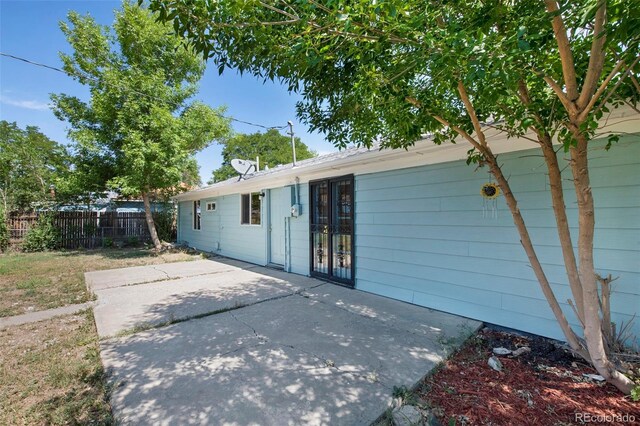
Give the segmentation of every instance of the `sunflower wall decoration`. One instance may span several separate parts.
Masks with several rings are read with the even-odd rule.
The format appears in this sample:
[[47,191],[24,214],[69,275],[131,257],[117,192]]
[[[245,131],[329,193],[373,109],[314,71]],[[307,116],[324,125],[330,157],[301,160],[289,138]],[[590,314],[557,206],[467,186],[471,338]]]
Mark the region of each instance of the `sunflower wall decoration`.
[[493,199],[497,198],[500,194],[500,192],[499,187],[494,183],[490,182],[484,184],[481,189],[481,195],[486,199]]
[[480,192],[483,198],[483,217],[497,218],[497,199],[500,194],[500,190],[497,184],[489,182],[482,185]]

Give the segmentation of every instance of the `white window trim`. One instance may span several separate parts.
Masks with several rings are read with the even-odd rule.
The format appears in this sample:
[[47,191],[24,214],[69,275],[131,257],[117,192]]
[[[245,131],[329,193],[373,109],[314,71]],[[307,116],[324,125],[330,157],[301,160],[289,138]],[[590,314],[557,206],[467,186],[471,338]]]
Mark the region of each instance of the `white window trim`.
[[[240,207],[240,211],[239,220],[240,226],[257,227],[262,227],[263,219],[263,197],[260,197],[261,191],[253,191],[251,192],[240,193],[239,201]],[[242,223],[242,196],[249,194],[250,198],[250,206],[251,204],[251,195],[257,193],[260,201],[260,224],[255,224],[247,223],[249,224]],[[251,221],[251,211],[249,215]]]
[[[210,202],[206,202],[206,207],[205,211],[208,212],[216,212],[217,210],[217,202],[215,201],[208,201]],[[212,206],[213,204],[213,208],[209,208]]]

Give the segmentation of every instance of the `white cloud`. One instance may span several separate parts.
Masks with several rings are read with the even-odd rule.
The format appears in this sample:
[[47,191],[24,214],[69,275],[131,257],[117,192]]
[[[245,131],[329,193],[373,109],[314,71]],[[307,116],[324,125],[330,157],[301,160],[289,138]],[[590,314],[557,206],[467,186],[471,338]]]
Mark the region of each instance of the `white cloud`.
[[45,103],[35,100],[23,100],[11,98],[0,94],[0,103],[14,106],[27,109],[44,111],[49,109],[49,104]]

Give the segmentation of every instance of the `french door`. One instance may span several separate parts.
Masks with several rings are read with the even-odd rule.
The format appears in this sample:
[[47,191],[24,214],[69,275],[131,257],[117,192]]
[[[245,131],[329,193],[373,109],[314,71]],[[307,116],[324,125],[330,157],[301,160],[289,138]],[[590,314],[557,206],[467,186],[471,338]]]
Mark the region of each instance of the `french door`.
[[355,282],[354,277],[354,185],[353,176],[342,177],[310,182],[310,255],[311,275],[331,280],[353,287]]

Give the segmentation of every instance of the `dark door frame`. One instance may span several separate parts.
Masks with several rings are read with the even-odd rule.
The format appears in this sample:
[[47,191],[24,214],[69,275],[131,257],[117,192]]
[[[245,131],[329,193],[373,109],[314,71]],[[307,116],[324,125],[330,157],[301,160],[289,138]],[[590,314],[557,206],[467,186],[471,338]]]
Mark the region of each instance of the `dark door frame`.
[[[309,181],[309,247],[310,275],[316,277],[324,279],[353,288],[355,287],[355,185],[354,174],[346,175]],[[350,208],[351,230],[350,236],[351,270],[350,279],[339,278],[332,275],[333,265],[333,245],[332,236],[337,232],[333,232],[334,222],[334,205],[335,201],[332,196],[332,184],[346,180],[350,180],[350,196],[351,204]],[[328,256],[327,254],[328,263],[327,274],[314,271],[314,244],[312,228],[315,208],[313,197],[313,185],[317,184],[327,182],[328,222]]]

